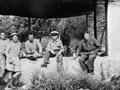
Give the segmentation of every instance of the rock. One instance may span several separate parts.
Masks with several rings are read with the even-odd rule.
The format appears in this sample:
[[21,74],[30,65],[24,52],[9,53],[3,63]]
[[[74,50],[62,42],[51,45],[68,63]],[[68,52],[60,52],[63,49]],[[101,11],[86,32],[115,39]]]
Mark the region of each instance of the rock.
[[29,90],[31,87],[30,88],[31,84],[26,84],[24,85],[19,89],[22,90]]
[[91,90],[89,89],[84,89],[87,90]]
[[106,68],[109,63],[108,64],[109,60],[108,62],[108,57],[96,57],[95,61],[94,62],[94,78],[100,81],[101,80],[105,77],[103,76],[107,76],[104,74],[107,72],[106,69]]
[[94,78],[100,81],[101,80],[106,80],[104,81],[109,82],[110,81],[112,77],[118,77],[120,74],[120,61],[115,61],[117,60],[114,61],[112,60],[108,57],[98,57],[95,59],[94,66]]
[[[43,63],[43,58],[40,58],[42,59],[38,59],[37,61],[31,61],[27,59],[22,59],[21,62],[21,76],[20,81],[24,82],[25,83],[30,83],[32,78],[33,78],[34,75],[38,75],[40,79],[41,78],[44,76],[47,77],[52,77],[50,76],[55,77],[60,74],[58,73],[57,69],[57,65],[56,58],[50,58],[50,64],[48,64],[47,68],[42,68],[41,66]],[[82,76],[83,71],[82,70],[78,61],[79,59],[79,58],[75,60],[71,57],[63,57],[63,68],[64,74],[66,74],[68,76],[78,77]]]
[[80,90],[85,90],[83,88],[79,88],[81,89],[77,89]]
[[[103,80],[107,81],[111,81],[109,80],[114,76],[116,77],[120,75],[120,61],[113,62],[115,61],[111,60],[107,57],[98,57],[100,56],[96,57],[95,61],[94,62],[94,75],[85,74],[82,70],[80,65],[79,62],[79,58],[78,58],[74,60],[73,57],[63,57],[63,75],[65,75],[69,77],[84,78],[94,79],[99,81]],[[57,65],[56,58],[50,58],[50,64],[48,64],[47,68],[43,68],[42,69],[41,64],[43,64],[43,58],[42,58],[35,61],[31,61],[27,59],[22,59],[21,62],[21,76],[20,81],[21,81],[28,84],[29,83],[31,83],[31,81],[34,75],[36,75],[40,78],[45,77],[51,78],[49,77],[58,77],[59,74],[57,70]]]

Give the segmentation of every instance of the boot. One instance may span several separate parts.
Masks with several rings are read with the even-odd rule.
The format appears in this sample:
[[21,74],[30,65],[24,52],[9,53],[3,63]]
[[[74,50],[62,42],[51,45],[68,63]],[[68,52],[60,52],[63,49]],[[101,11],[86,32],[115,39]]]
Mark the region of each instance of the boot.
[[82,71],[86,74],[89,72],[87,71],[89,70],[85,69]]
[[8,83],[5,89],[6,90],[16,88],[12,85],[13,79],[9,79]]
[[88,73],[92,75],[94,75],[94,70],[89,70]]
[[47,63],[44,62],[41,66],[42,67],[47,67]]
[[0,85],[2,85],[2,80],[3,80],[1,76],[0,78]]

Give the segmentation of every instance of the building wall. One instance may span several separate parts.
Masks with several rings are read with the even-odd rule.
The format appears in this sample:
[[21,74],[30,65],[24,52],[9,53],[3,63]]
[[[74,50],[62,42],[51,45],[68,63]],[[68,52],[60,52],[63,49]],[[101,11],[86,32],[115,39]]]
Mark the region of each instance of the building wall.
[[88,33],[89,31],[91,35],[94,36],[94,24],[96,24],[96,25],[97,39],[104,44],[105,44],[105,36],[104,38],[105,33],[103,32],[108,28],[104,27],[106,26],[105,10],[105,1],[104,1],[100,0],[102,1],[97,1],[96,10],[96,23],[94,23],[94,12],[90,12],[88,15]]
[[110,4],[109,2],[108,11],[108,47],[109,53],[108,53],[110,58],[112,59],[110,60],[119,60],[120,54],[120,2],[111,2]]

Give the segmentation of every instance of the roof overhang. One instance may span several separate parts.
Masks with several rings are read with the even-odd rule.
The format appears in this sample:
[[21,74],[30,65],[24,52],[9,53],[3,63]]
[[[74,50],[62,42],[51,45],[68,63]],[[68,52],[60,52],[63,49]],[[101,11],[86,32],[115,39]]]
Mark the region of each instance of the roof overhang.
[[43,18],[55,18],[68,17],[81,15],[86,13],[87,12],[94,11],[96,3],[96,0],[0,0],[0,14],[5,15],[15,15],[24,17],[28,17]]

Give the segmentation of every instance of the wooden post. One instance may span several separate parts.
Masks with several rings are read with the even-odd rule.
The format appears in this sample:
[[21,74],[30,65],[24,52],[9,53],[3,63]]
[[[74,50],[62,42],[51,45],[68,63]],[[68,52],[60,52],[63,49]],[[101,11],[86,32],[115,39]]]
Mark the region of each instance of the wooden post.
[[95,17],[97,17],[96,13],[97,7],[97,1],[95,1],[94,14],[94,36],[97,40],[97,18]]
[[88,31],[88,14],[86,14],[86,25],[87,29],[86,27],[87,30],[85,31]]
[[108,30],[107,25],[107,16],[108,4],[108,0],[105,0],[105,21],[106,25],[105,36],[105,43],[106,55],[108,55],[108,33],[106,32],[108,32],[107,28]]
[[32,18],[28,17],[28,21],[29,27],[29,31],[31,31],[31,19]]

